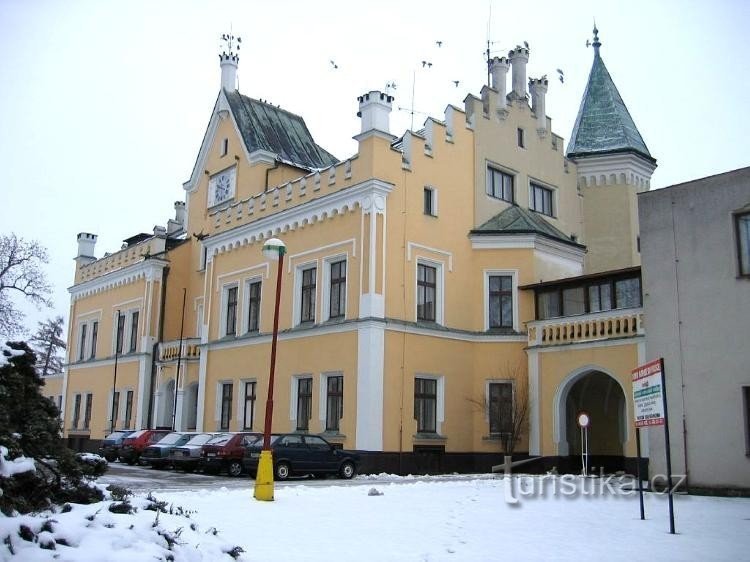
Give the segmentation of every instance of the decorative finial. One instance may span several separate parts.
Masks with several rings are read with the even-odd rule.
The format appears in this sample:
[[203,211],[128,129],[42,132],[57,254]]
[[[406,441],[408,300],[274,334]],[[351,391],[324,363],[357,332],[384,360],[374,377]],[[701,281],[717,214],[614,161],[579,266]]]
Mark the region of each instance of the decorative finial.
[[595,56],[599,56],[599,49],[601,45],[600,41],[599,40],[598,33],[599,31],[596,26],[595,20],[594,19],[593,35],[594,33],[592,46],[594,47],[595,52]]

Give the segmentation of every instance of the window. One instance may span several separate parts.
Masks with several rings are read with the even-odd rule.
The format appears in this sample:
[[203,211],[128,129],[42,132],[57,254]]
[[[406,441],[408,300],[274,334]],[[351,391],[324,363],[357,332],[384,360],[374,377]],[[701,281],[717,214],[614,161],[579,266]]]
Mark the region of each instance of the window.
[[517,141],[518,147],[523,148],[525,148],[524,130],[521,128],[517,128]]
[[430,321],[434,322],[436,319],[436,284],[437,272],[436,268],[420,263],[417,267],[417,321]]
[[122,353],[123,351],[124,336],[125,326],[125,315],[117,311],[116,330],[116,344],[115,353]]
[[137,348],[138,330],[139,315],[139,311],[135,311],[131,314],[130,337],[129,348],[129,352],[135,352]]
[[608,280],[608,282],[592,285],[588,287],[589,297],[589,309],[591,312],[595,312],[611,310],[612,306],[611,284]]
[[641,306],[641,297],[640,278],[631,278],[627,279],[619,280],[615,282],[615,308],[632,308]]
[[90,429],[90,425],[92,409],[92,405],[93,395],[90,393],[86,395],[84,416],[83,423],[83,429],[87,430]]
[[326,412],[326,425],[325,430],[338,432],[340,429],[340,420],[343,415],[343,376],[338,375],[336,376],[327,376],[327,383]]
[[560,305],[559,294],[557,290],[552,291],[548,291],[537,293],[537,319],[546,319],[558,317],[562,315]]
[[74,398],[74,402],[72,423],[71,428],[75,430],[78,426],[80,414],[81,398],[81,394],[76,394]]
[[232,404],[232,393],[233,387],[232,383],[223,383],[221,386],[221,404],[220,427],[221,430],[229,430],[232,414],[231,410]]
[[489,428],[490,435],[501,435],[511,433],[513,425],[513,390],[511,382],[494,382],[488,384],[488,406]]
[[228,151],[228,138],[224,138],[221,145],[221,150],[220,154],[222,157],[227,155]]
[[237,307],[238,289],[236,285],[228,288],[226,292],[226,312],[225,335],[236,335],[236,317]]
[[414,416],[417,421],[417,433],[437,433],[437,380],[430,378],[421,378],[417,377],[415,380],[414,403]]
[[312,405],[312,377],[297,378],[297,420],[296,429],[304,431],[309,430],[309,421],[311,417]]
[[113,396],[111,407],[111,428],[115,428],[118,417],[120,396],[120,391],[114,391]]
[[562,300],[563,308],[566,316],[583,314],[586,312],[585,301],[585,292],[583,287],[573,287],[569,288],[563,289],[562,294]]
[[488,195],[512,203],[514,200],[514,176],[491,167],[487,167],[487,181],[486,190]]
[[424,189],[424,214],[431,216],[437,216],[437,209],[436,192],[434,188],[426,187]]
[[92,324],[91,342],[91,346],[89,356],[92,360],[96,355],[96,350],[98,335],[98,330],[99,322],[95,320]]
[[737,233],[737,246],[739,270],[741,276],[750,276],[750,213],[743,213],[735,216],[736,229]]
[[553,190],[531,182],[530,187],[530,209],[551,217],[554,216],[553,205]]
[[329,318],[337,318],[345,316],[346,302],[346,268],[347,264],[346,260],[341,260],[330,264],[330,293],[329,308],[330,306]]
[[244,403],[243,424],[243,429],[248,430],[253,430],[253,425],[256,395],[256,381],[250,381],[245,383]]
[[315,317],[316,275],[317,270],[316,266],[302,270],[301,295],[301,299],[300,322],[315,322]]
[[80,338],[79,349],[78,360],[81,361],[85,358],[85,350],[87,330],[87,324],[82,324],[80,330]]
[[125,416],[123,426],[125,428],[131,428],[132,409],[133,403],[133,390],[128,390],[126,396]]
[[506,275],[501,276],[497,275],[489,275],[489,293],[488,297],[489,301],[489,328],[513,328],[513,305],[512,276]]
[[253,281],[248,284],[248,304],[247,327],[247,332],[259,332],[260,300],[261,302],[261,281]]

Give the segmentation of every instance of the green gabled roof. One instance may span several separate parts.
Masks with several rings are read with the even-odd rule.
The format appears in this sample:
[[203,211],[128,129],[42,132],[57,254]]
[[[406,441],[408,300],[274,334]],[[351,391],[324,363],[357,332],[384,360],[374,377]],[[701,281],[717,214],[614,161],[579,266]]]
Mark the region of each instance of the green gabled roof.
[[573,129],[567,151],[567,157],[572,158],[591,155],[621,152],[634,152],[655,163],[656,161],[651,155],[624,103],[599,53],[600,44],[595,36],[594,48],[595,52],[594,60],[578,114]]
[[528,234],[537,234],[577,247],[584,247],[573,241],[561,231],[549,223],[537,213],[520,207],[516,205],[512,205],[487,221],[476,229],[471,231],[471,235],[505,235]]
[[225,91],[226,97],[248,151],[264,150],[274,153],[283,161],[306,168],[325,168],[339,162],[334,156],[315,143],[302,117],[267,103],[244,96],[237,91]]

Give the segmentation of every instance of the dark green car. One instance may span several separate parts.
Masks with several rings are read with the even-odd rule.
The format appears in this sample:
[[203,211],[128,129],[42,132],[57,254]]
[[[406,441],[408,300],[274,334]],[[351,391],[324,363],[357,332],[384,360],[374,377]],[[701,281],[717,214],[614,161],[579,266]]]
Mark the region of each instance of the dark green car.
[[168,434],[156,443],[147,447],[142,453],[140,457],[141,461],[152,466],[154,468],[164,468],[171,464],[170,456],[175,448],[182,446],[199,433],[193,432],[173,432]]

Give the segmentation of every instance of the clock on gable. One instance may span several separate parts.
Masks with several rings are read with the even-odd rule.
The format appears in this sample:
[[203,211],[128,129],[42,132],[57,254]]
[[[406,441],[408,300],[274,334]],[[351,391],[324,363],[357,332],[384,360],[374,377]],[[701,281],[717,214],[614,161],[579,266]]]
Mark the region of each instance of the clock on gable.
[[209,206],[214,206],[224,202],[234,197],[235,189],[235,168],[231,168],[214,175],[209,182]]

